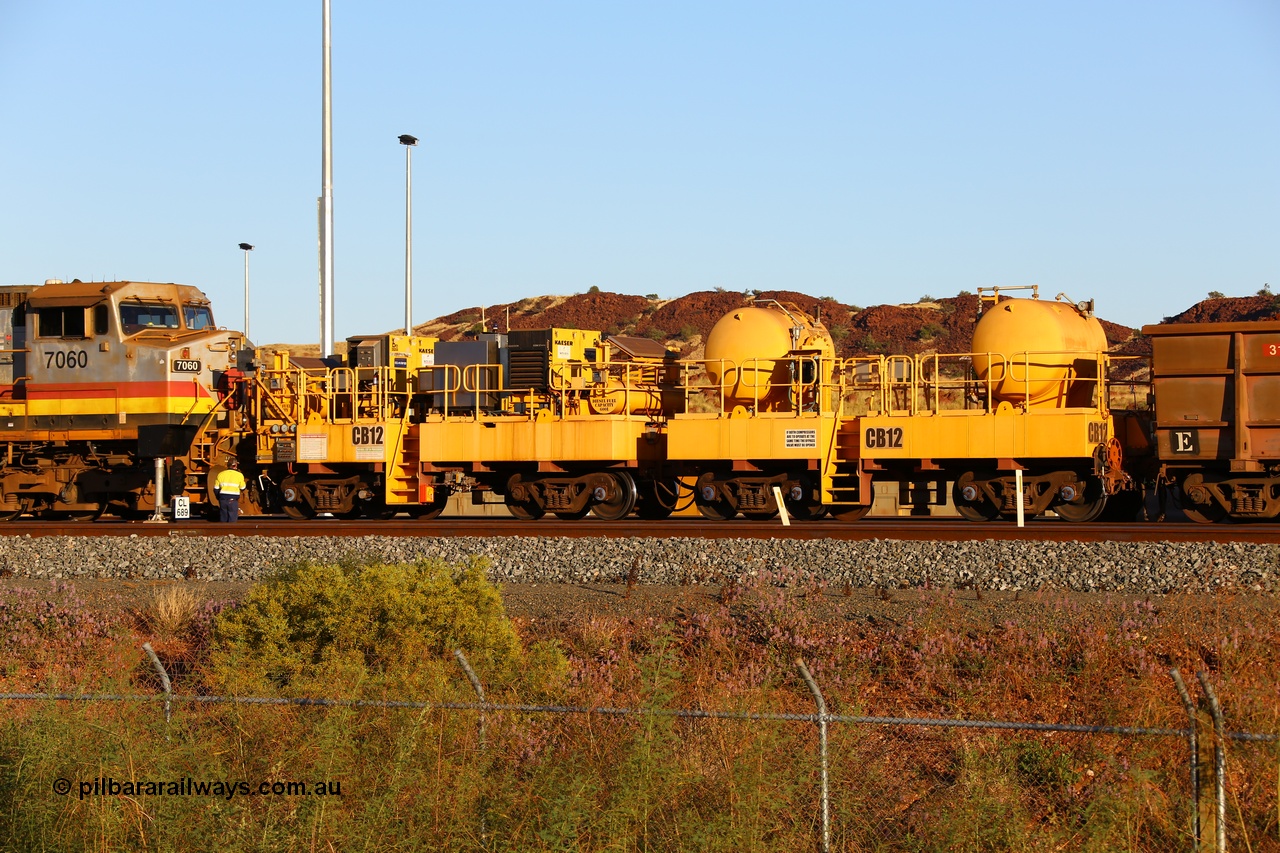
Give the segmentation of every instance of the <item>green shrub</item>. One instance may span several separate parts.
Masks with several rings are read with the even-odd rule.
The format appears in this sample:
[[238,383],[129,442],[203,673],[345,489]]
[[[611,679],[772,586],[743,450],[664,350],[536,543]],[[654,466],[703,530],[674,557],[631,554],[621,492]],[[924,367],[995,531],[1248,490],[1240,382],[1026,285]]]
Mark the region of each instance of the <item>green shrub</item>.
[[522,666],[522,650],[496,588],[485,579],[485,562],[476,559],[457,567],[435,560],[412,564],[339,566],[306,564],[252,588],[241,605],[222,614],[215,624],[211,671],[214,684],[241,691],[277,688],[296,693],[325,693],[347,686],[382,687],[409,695],[438,683],[449,666],[448,677],[456,675],[456,664],[449,658],[454,649],[462,649],[488,687],[508,686],[518,675],[539,682],[564,670],[563,656],[538,651],[538,674]]
[[926,341],[931,340],[937,336],[945,334],[944,328],[936,323],[927,323],[918,330],[917,334],[917,338],[922,341]]

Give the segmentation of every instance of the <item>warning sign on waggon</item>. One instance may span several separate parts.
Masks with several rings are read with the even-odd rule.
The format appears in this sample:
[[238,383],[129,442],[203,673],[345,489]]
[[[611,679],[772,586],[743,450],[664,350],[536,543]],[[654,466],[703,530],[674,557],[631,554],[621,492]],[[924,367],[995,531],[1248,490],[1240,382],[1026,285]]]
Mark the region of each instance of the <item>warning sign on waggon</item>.
[[818,445],[816,429],[785,429],[784,444],[787,449],[816,449]]

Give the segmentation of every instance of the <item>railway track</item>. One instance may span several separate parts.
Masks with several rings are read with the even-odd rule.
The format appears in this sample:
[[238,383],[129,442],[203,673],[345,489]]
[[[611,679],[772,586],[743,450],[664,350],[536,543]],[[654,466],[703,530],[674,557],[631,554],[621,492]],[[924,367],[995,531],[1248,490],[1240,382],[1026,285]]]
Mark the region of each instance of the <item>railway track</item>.
[[372,536],[415,537],[528,537],[614,538],[637,537],[838,540],[976,541],[991,540],[1114,542],[1214,542],[1280,544],[1280,527],[1271,524],[1119,523],[1089,523],[1071,524],[1053,519],[1034,519],[1021,529],[1009,523],[976,524],[958,519],[910,518],[870,518],[851,523],[829,520],[782,525],[780,521],[706,521],[699,519],[669,519],[661,522],[634,520],[604,521],[589,519],[574,521],[541,520],[534,522],[492,517],[372,520],[315,519],[303,521],[272,517],[243,518],[234,526],[194,520],[170,523],[151,523],[103,518],[93,522],[13,521],[0,528],[0,536],[166,537],[177,536],[355,537]]

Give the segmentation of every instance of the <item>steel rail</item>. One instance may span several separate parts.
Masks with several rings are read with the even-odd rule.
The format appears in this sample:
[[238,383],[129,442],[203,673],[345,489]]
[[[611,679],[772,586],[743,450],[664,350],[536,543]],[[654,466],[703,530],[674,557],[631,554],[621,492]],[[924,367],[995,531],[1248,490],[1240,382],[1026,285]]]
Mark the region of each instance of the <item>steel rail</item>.
[[659,521],[582,519],[574,522],[547,518],[529,521],[498,517],[445,517],[433,519],[345,520],[319,518],[300,521],[285,518],[244,516],[233,526],[198,520],[163,523],[147,523],[103,518],[93,522],[51,521],[16,521],[0,524],[0,536],[119,536],[164,537],[176,536],[305,537],[342,536],[444,537],[691,538],[796,539],[942,541],[1214,542],[1270,544],[1280,542],[1280,526],[1273,524],[1114,523],[1070,523],[1049,519],[1031,521],[1021,530],[1011,523],[977,524],[958,519],[910,518],[869,518],[851,523],[828,519],[783,526],[779,520],[763,522],[744,520],[714,521],[692,518],[676,518]]

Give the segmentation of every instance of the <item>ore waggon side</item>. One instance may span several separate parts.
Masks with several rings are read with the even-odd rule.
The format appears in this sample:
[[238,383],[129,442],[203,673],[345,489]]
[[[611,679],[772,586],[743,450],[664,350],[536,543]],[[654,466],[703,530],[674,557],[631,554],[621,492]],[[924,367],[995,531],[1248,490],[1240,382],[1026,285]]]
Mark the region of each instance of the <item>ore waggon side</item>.
[[1141,331],[1153,341],[1152,367],[1160,479],[1177,490],[1183,511],[1194,521],[1275,519],[1280,513],[1280,321],[1150,325]]

